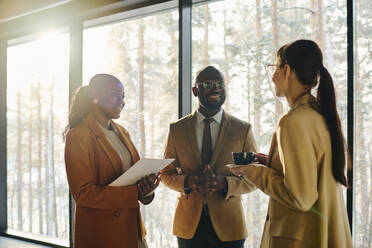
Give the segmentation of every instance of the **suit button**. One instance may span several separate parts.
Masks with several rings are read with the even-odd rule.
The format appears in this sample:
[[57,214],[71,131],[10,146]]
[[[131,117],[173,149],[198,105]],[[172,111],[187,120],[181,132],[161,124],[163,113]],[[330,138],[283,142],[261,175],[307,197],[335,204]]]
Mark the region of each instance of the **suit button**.
[[119,217],[120,216],[120,212],[119,211],[115,211],[114,214],[115,217]]

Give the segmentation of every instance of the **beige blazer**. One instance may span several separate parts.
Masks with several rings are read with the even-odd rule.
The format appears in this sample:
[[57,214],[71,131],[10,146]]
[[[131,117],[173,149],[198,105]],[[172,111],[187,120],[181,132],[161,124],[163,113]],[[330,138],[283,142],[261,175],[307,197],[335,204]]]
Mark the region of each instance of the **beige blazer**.
[[343,197],[343,188],[341,184],[336,182],[332,174],[332,154],[330,136],[325,120],[318,112],[315,98],[310,95],[305,95],[298,100],[293,108],[279,120],[272,142],[268,160],[268,166],[249,166],[245,171],[244,176],[246,180],[253,183],[266,194],[270,196],[268,214],[261,245],[262,248],[292,247],[297,248],[347,248],[352,247],[352,243],[347,214]]
[[[69,131],[66,137],[65,156],[66,170],[71,193],[76,203],[74,229],[74,247],[79,248],[99,248],[103,247],[130,248],[138,248],[138,233],[140,232],[143,239],[145,231],[141,218],[138,200],[138,194],[136,185],[123,187],[113,187],[108,185],[123,173],[123,168],[121,159],[115,150],[108,141],[92,115],[93,114],[89,114],[86,120],[82,121],[78,126]],[[131,154],[133,163],[139,161],[139,156],[135,147],[132,142],[128,133],[122,126],[114,123],[121,140],[126,146]]]
[[[210,164],[213,170],[227,177],[228,189],[227,196],[220,191],[206,198],[212,223],[218,237],[223,241],[230,241],[243,239],[247,237],[247,233],[241,198],[241,194],[247,193],[255,189],[253,184],[244,182],[241,178],[233,176],[225,165],[232,163],[232,152],[237,152],[256,151],[256,147],[252,132],[251,125],[232,116],[224,112],[219,133],[211,160]],[[198,193],[192,193],[187,196],[184,193],[184,182],[186,175],[203,169],[200,152],[197,145],[196,132],[196,112],[187,116],[170,125],[164,158],[175,158],[175,162],[162,171],[161,178],[162,182],[171,189],[180,192],[177,201],[173,225],[173,233],[180,238],[191,239],[195,234],[201,215],[203,204],[203,196]]]

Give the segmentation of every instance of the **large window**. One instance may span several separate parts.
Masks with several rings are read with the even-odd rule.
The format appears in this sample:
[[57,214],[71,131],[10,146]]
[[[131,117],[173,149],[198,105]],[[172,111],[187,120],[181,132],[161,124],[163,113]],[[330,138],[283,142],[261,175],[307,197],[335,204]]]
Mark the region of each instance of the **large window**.
[[[132,139],[142,157],[151,157],[162,158],[167,134],[170,123],[178,119],[178,15],[176,11],[155,15],[128,21],[123,21],[105,26],[95,27],[84,30],[83,55],[83,66],[84,84],[88,83],[90,78],[97,73],[108,73],[114,75],[120,79],[124,85],[126,105],[118,122],[128,129]],[[172,234],[172,226],[174,209],[176,202],[176,194],[161,184],[156,193],[156,197],[153,203],[147,206],[142,206],[142,213],[148,233],[147,240],[150,247],[176,247],[176,241]]]
[[[338,107],[342,118],[344,131],[346,128],[346,81],[347,71],[346,54],[346,3],[335,0],[283,1],[265,1],[261,0],[251,1],[227,0],[223,1],[214,1],[207,4],[194,5],[192,14],[193,54],[193,76],[200,69],[209,64],[217,66],[224,74],[226,82],[227,98],[224,109],[239,118],[247,121],[252,124],[259,152],[268,152],[272,136],[278,118],[289,109],[284,100],[275,97],[271,76],[265,69],[265,64],[273,64],[275,60],[275,53],[278,48],[286,43],[299,39],[314,39],[320,46],[324,55],[324,63],[332,75],[337,89]],[[268,197],[258,190],[252,193],[247,194],[243,201],[246,211],[246,220],[249,236],[246,243],[246,247],[259,247],[268,205]],[[193,108],[197,108],[196,97],[193,101]]]
[[[355,0],[356,9],[355,63],[355,89],[347,89],[347,45],[346,0],[258,0],[253,1],[233,0],[193,0],[191,23],[192,27],[192,79],[198,70],[207,65],[214,65],[222,71],[226,79],[227,97],[224,109],[235,116],[252,124],[259,151],[267,154],[277,119],[289,109],[284,100],[275,97],[271,76],[265,69],[265,64],[274,62],[276,50],[286,43],[302,38],[315,40],[323,50],[324,62],[334,80],[337,96],[337,106],[341,116],[343,130],[346,136],[347,106],[347,91],[355,90],[355,113],[354,124],[354,176],[353,241],[355,247],[365,248],[372,247],[372,139],[370,128],[372,124],[372,44],[372,6],[369,0]],[[67,246],[70,240],[69,196],[63,155],[64,149],[61,134],[67,122],[68,110],[69,88],[81,82],[74,82],[80,75],[80,71],[74,67],[72,73],[68,68],[81,60],[78,41],[80,36],[72,23],[73,39],[66,33],[57,33],[8,41],[7,56],[6,105],[7,134],[6,175],[0,174],[0,180],[7,180],[7,197],[6,206],[0,205],[0,210],[7,208],[7,233]],[[126,105],[118,122],[126,128],[142,157],[162,157],[169,124],[178,119],[179,26],[177,9],[168,9],[177,5],[177,0],[132,10],[110,16],[83,22],[83,84],[87,84],[90,78],[97,73],[109,73],[119,78],[124,84]],[[156,198],[152,204],[141,207],[148,233],[147,240],[150,247],[172,248],[177,246],[176,238],[171,234],[177,194],[161,184],[156,193]],[[249,235],[245,247],[259,248],[269,198],[258,190],[243,197]],[[70,45],[77,60],[69,61]],[[192,110],[197,109],[197,99],[192,96]],[[190,25],[185,17],[182,25]],[[186,52],[183,61],[188,61]],[[0,216],[1,224],[5,216]]]
[[69,36],[65,34],[48,34],[37,40],[8,47],[7,77],[7,125],[8,129],[7,144],[7,177],[8,233],[65,245],[69,245],[69,210],[68,189],[64,163],[64,146],[61,135],[67,120],[68,102],[68,94]]
[[354,246],[359,248],[365,248],[372,247],[372,155],[372,135],[371,131],[372,123],[372,54],[372,27],[371,23],[372,15],[372,8],[371,1],[365,0],[356,1],[356,38],[355,53],[354,57],[356,66],[355,81],[356,108],[354,124],[355,130],[355,159],[354,170],[355,178],[354,183],[355,193],[354,200],[355,198],[354,225]]

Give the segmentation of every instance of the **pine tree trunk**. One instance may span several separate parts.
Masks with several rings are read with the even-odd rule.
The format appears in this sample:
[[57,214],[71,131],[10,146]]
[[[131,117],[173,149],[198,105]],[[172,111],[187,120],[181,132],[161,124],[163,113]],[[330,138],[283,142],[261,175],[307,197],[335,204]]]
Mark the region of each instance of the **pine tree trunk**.
[[[141,156],[146,156],[146,141],[144,117],[144,26],[143,19],[139,19],[138,36],[138,106],[139,122],[140,152]],[[143,217],[143,221],[146,222],[146,214],[145,210],[142,206],[141,208],[142,216]]]
[[247,58],[247,102],[248,116],[248,120],[247,118],[248,123],[251,123],[252,119],[251,117],[252,113],[251,108],[251,91],[250,78],[251,80],[250,73],[250,69],[249,62],[250,64],[250,59],[247,55],[246,60]]
[[[155,157],[155,154],[154,149],[156,145],[155,138],[155,114],[151,114],[150,116],[150,120],[151,124],[149,128],[150,128],[150,134],[151,132],[150,141],[150,145],[151,143],[150,150],[150,154],[148,154],[152,157]],[[151,113],[155,113],[154,104],[152,104],[151,107]]]
[[33,110],[32,106],[33,102],[33,93],[34,87],[33,89],[33,84],[31,84],[30,89],[29,115],[28,132],[28,139],[29,137],[28,144],[28,156],[29,172],[28,170],[29,178],[29,207],[28,211],[29,223],[29,231],[32,232],[33,230],[33,220],[32,222],[33,216],[32,206],[33,204],[32,185],[33,185],[32,180],[32,167],[33,163],[32,159],[33,151],[33,141],[32,137],[33,131]]
[[324,15],[324,4],[323,0],[317,0],[317,2],[314,0],[310,0],[310,9],[313,11],[310,16],[310,24],[312,32],[312,39],[317,42],[320,48],[326,56],[324,57],[327,59],[329,68],[332,75],[334,65],[333,58],[333,52],[328,35],[328,29],[326,19]]
[[144,27],[143,20],[141,19],[139,20],[138,35],[138,60],[139,76],[138,74],[139,80],[138,79],[139,85],[139,97],[139,115],[140,147],[141,155],[144,156],[146,155],[146,141],[144,117]]
[[48,120],[45,126],[45,142],[47,149],[45,149],[44,156],[44,160],[46,165],[45,170],[44,169],[45,175],[44,192],[43,192],[45,199],[46,219],[46,234],[51,237],[52,233],[51,214],[50,201],[51,201],[49,193],[50,191],[50,180],[49,159],[49,131]]
[[23,125],[22,120],[21,99],[21,94],[18,90],[17,95],[17,150],[16,154],[17,168],[17,187],[16,191],[17,195],[17,228],[19,231],[23,230],[23,225],[22,227],[23,219],[23,207],[22,209],[23,204],[22,201],[23,183],[22,174],[23,176],[22,165],[23,161],[22,160],[22,141]]
[[318,33],[319,31],[318,39],[319,37],[318,43],[322,51],[324,51],[325,47],[325,42],[324,25],[324,19],[323,6],[323,2],[322,0],[318,0],[317,12],[318,14]]
[[53,78],[50,90],[50,106],[48,119],[47,132],[48,133],[47,138],[48,139],[47,144],[47,156],[48,166],[46,170],[49,177],[48,180],[48,191],[46,192],[48,196],[48,202],[47,206],[48,210],[48,217],[47,222],[48,220],[47,231],[48,235],[58,237],[58,226],[56,208],[56,199],[55,178],[54,155],[54,120],[53,116],[54,100],[54,80]]
[[[372,185],[370,184],[369,194],[368,201],[368,206],[369,212],[367,209],[367,215],[368,213],[369,217],[367,217],[367,228],[366,234],[367,240],[366,247],[371,247],[372,243]],[[371,153],[372,151],[370,151],[369,164],[369,175],[372,175],[372,155]],[[368,227],[369,225],[369,229]]]
[[[364,234],[361,235],[363,241],[361,242],[365,244],[368,239],[367,237],[368,233],[368,212],[369,208],[368,203],[370,202],[365,199],[369,199],[368,180],[367,176],[368,174],[368,169],[367,164],[368,162],[367,153],[359,153],[359,158],[362,164],[359,168],[359,175],[360,175],[359,179],[361,199],[359,209],[360,207],[361,215],[365,217],[361,219],[361,227],[360,232]],[[357,122],[359,123],[358,127],[356,131],[356,137],[360,137],[357,141],[357,146],[360,151],[366,151],[365,136],[362,131],[365,130],[364,123],[364,114],[360,111],[357,116]]]
[[38,203],[39,223],[39,232],[40,234],[44,234],[43,221],[43,200],[42,179],[42,162],[43,164],[42,157],[42,128],[41,107],[42,109],[41,100],[41,91],[40,82],[38,82],[37,99],[38,107],[37,114],[37,118],[39,125],[36,129],[37,129],[38,145],[38,157],[37,161],[38,177],[38,184],[37,182],[38,188]]
[[321,48],[324,55],[323,55],[325,59],[325,64],[328,70],[333,77],[334,74],[334,66],[335,68],[334,59],[334,53],[332,45],[329,36],[328,26],[327,23],[325,13],[324,1],[322,0],[318,0],[319,23],[320,39],[320,48]]
[[[361,211],[360,216],[363,216],[360,221],[360,225],[359,229],[361,240],[361,247],[369,247],[371,243],[371,233],[369,233],[372,228],[372,222],[369,223],[370,218],[368,217],[371,212],[369,212],[371,209],[370,202],[372,194],[372,185],[370,190],[368,187],[368,175],[372,175],[368,173],[368,169],[372,173],[372,158],[367,156],[368,152],[360,152],[358,155],[358,160],[361,161],[359,168],[356,171],[356,181],[360,186],[359,190],[360,194],[360,206]],[[361,109],[358,111],[356,111],[356,127],[358,127],[355,131],[355,137],[359,137],[356,139],[357,147],[356,145],[357,150],[362,151],[368,151],[368,142],[366,145],[366,140],[368,136],[364,132],[369,129],[365,127],[365,114],[366,110]],[[362,108],[364,108],[362,101],[363,93],[367,91],[363,86],[365,85],[361,83],[360,66],[356,66],[355,75],[355,85],[356,95],[361,97],[356,99],[358,104]],[[359,61],[359,54],[356,48],[354,56],[355,61]],[[355,44],[357,48],[359,44]],[[371,162],[369,167],[368,162]]]
[[225,111],[229,111],[230,103],[230,95],[229,86],[230,82],[229,67],[229,61],[227,47],[226,34],[227,36],[226,27],[227,24],[226,17],[225,1],[223,5],[225,7],[223,8],[224,20],[224,61],[223,65],[225,77],[225,85],[226,97],[226,101],[224,107],[227,110]]
[[[261,4],[261,0],[256,0],[256,44],[257,58],[255,68],[256,74],[255,81],[256,81],[254,89],[254,127],[255,131],[254,132],[256,137],[259,137],[261,133],[261,126],[260,128],[261,120],[261,98],[262,100],[261,93],[261,84],[262,80],[261,71],[261,65],[260,61],[262,57],[260,44],[262,36]],[[260,242],[261,238],[260,235],[255,234],[253,238],[253,247],[259,247]],[[258,194],[254,196],[255,209],[259,209],[261,208],[260,204],[260,200]],[[256,227],[260,221],[258,216],[254,215],[253,222]]]
[[311,39],[317,42],[319,39],[318,35],[319,35],[318,29],[319,27],[317,23],[317,10],[315,0],[310,0],[310,8],[312,11],[310,15],[310,21],[311,35]]
[[255,134],[258,138],[259,137],[261,133],[260,122],[261,124],[261,114],[259,110],[260,109],[261,93],[261,83],[262,79],[261,70],[261,65],[260,61],[262,57],[260,43],[262,36],[261,10],[261,0],[256,0],[256,19],[255,17],[256,23],[256,41],[257,47],[256,45],[257,56],[256,63],[255,67],[256,77],[255,76],[256,81],[254,89],[254,121]]
[[209,33],[209,8],[207,4],[206,3],[203,7],[204,13],[204,30],[203,49],[203,57],[202,61],[203,63],[203,67],[204,67],[208,66],[209,62],[208,49],[209,51],[209,43],[208,39]]
[[15,212],[17,211],[14,211],[14,197],[16,193],[16,188],[14,184],[15,184],[16,180],[16,176],[14,174],[13,177],[12,193],[8,199],[10,199],[10,210],[11,208],[10,214],[11,222],[9,224],[10,229],[14,229],[15,227]]
[[[277,11],[277,1],[275,0],[271,0],[271,14],[272,24],[273,42],[273,46],[275,50],[276,51],[279,47],[279,33]],[[274,96],[275,102],[275,113],[279,116],[281,116],[283,113],[283,106],[281,102],[275,97]]]

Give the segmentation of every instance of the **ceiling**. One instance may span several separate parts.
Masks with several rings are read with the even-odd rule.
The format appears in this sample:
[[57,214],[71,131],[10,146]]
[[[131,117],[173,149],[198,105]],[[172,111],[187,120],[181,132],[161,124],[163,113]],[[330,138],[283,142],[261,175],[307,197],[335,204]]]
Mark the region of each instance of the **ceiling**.
[[35,33],[60,27],[66,27],[73,23],[78,25],[84,21],[123,12],[129,10],[169,1],[172,0],[0,0],[0,40],[5,39],[7,40],[29,35]]
[[73,0],[0,0],[0,23],[6,22],[34,13],[68,3]]

